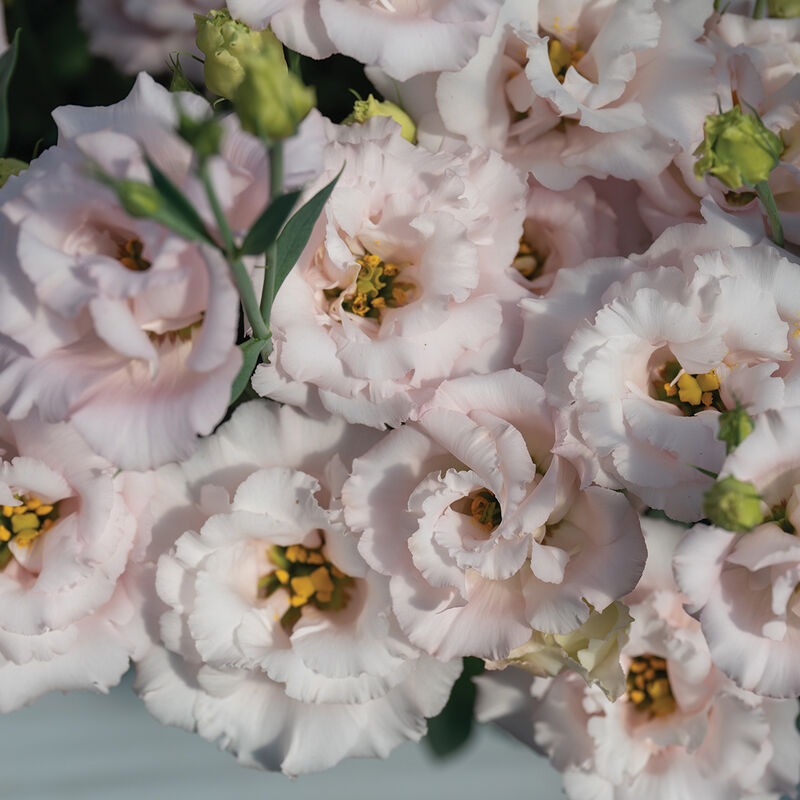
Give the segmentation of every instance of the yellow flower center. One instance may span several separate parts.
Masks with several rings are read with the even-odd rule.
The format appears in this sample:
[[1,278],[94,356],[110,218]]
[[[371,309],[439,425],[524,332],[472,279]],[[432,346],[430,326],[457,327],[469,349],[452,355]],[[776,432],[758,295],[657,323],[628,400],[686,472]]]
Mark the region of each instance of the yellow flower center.
[[561,84],[564,82],[569,67],[577,67],[577,65],[586,53],[576,44],[570,47],[564,45],[562,41],[554,37],[550,37],[548,44],[548,54],[552,70],[554,74]]
[[143,243],[137,238],[132,238],[128,240],[117,244],[117,251],[116,258],[123,266],[132,271],[145,271],[150,268],[151,262],[147,260],[143,257]]
[[[367,254],[356,259],[356,262],[360,267],[356,280],[355,291],[343,298],[342,307],[345,311],[364,317],[379,319],[383,309],[400,307],[408,303],[410,293],[416,288],[414,284],[398,280],[403,265],[385,262],[375,255]],[[329,290],[326,294],[330,299],[338,296],[342,290]]]
[[685,415],[690,416],[698,412],[712,407],[723,412],[726,408],[719,394],[720,382],[715,370],[706,373],[692,374],[685,372],[677,361],[669,361],[661,370],[654,386],[656,399],[672,403],[681,409]]
[[326,558],[322,551],[323,544],[316,548],[307,548],[302,545],[293,545],[286,547],[274,545],[267,550],[267,557],[276,568],[262,577],[258,583],[259,598],[268,598],[279,588],[288,593],[290,605],[279,622],[289,635],[302,614],[302,608],[308,604],[325,611],[338,611],[345,608],[349,600],[349,591],[355,580],[341,571]]
[[651,654],[644,654],[634,658],[630,666],[626,679],[626,692],[628,700],[633,704],[637,711],[645,712],[651,717],[666,716],[674,712],[677,706],[671,688],[667,672],[667,664],[665,659]]
[[58,517],[58,503],[52,504],[47,503],[37,496],[32,494],[15,496],[21,501],[20,505],[14,506],[4,505],[0,510],[0,559],[0,572],[10,563],[13,554],[9,546],[12,540],[18,547],[31,547],[40,535],[50,529]]

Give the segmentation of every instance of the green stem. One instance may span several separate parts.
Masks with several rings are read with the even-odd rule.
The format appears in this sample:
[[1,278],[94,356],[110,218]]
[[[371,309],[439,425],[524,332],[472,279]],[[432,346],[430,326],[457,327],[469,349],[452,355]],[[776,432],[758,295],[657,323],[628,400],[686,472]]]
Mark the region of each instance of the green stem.
[[[266,255],[265,277],[262,291],[260,309],[262,317],[268,325],[272,305],[276,290],[276,280],[277,242],[273,242],[268,249]],[[283,187],[283,143],[280,139],[268,145],[268,150],[270,166],[270,190],[269,201],[272,201],[282,193]]]
[[230,262],[234,280],[241,298],[247,318],[250,323],[255,338],[262,339],[268,339],[270,335],[268,328],[261,316],[250,276],[241,258],[237,258]]
[[256,297],[251,278],[241,258],[236,256],[236,249],[233,234],[215,192],[206,161],[200,165],[200,175],[213,213],[223,240],[226,256],[249,323],[256,338],[265,339],[269,338],[269,331],[262,317]]
[[764,17],[765,10],[766,0],[756,0],[755,7],[753,13],[753,19],[760,19]]
[[756,183],[755,189],[766,211],[770,226],[771,236],[776,245],[784,247],[784,236],[779,214],[775,200],[773,195],[766,180]]
[[233,235],[217,196],[214,188],[210,173],[208,169],[207,161],[203,160],[200,166],[200,175],[211,209],[213,213],[223,240],[224,247],[228,260],[231,261],[235,253],[235,245]]

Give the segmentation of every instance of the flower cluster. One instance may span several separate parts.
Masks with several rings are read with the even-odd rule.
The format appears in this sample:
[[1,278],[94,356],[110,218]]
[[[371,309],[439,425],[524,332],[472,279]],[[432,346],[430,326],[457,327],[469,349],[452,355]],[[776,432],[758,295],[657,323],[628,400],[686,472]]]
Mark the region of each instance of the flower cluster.
[[[348,756],[384,756],[405,740],[419,740],[446,704],[466,658],[481,661],[477,718],[497,722],[552,760],[571,799],[777,798],[800,783],[800,466],[800,19],[792,4],[713,0],[434,1],[230,0],[226,10],[201,2],[104,2],[80,3],[97,52],[113,54],[125,70],[150,69],[197,27],[208,95],[167,90],[142,72],[128,98],[110,107],[56,109],[59,142],[0,187],[0,592],[0,711],[12,710],[51,689],[108,688],[135,661],[136,689],[154,718],[215,740],[245,765],[297,774],[327,769]],[[303,83],[298,53],[318,60],[337,52],[358,60],[386,101],[361,100],[340,125],[312,110],[316,93]]]

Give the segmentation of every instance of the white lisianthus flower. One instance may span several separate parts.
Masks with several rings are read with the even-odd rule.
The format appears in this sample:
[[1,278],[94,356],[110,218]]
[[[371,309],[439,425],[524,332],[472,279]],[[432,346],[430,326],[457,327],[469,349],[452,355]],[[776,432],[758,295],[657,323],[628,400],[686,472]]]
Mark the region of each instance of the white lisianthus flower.
[[800,407],[768,412],[757,418],[754,431],[728,456],[720,475],[754,484],[763,501],[764,523],[742,534],[706,525],[696,525],[681,543],[675,555],[675,577],[689,599],[689,610],[698,616],[716,665],[745,689],[773,697],[796,697],[800,692],[800,543],[797,535],[800,530]]
[[508,368],[521,332],[517,301],[529,291],[517,283],[510,266],[519,248],[525,199],[524,186],[516,171],[494,152],[464,147],[452,152],[431,153],[406,141],[392,119],[376,118],[356,127],[331,126],[324,174],[306,192],[313,194],[345,167],[301,257],[280,288],[269,319],[275,348],[270,364],[258,367],[252,383],[258,394],[311,409],[320,402],[329,413],[340,414],[355,423],[396,426],[408,418],[443,379],[460,374]]
[[426,145],[446,132],[464,137],[469,143],[493,147],[552,190],[570,189],[582,177],[648,178],[659,174],[702,127],[704,116],[714,111],[713,53],[697,41],[713,8],[711,0],[671,2],[660,0],[581,0],[566,5],[560,0],[516,0],[504,4],[493,35],[482,38],[477,53],[463,69],[437,76],[422,76],[397,87],[378,72],[370,71],[370,77],[390,100],[401,99],[418,124],[419,139]]
[[147,643],[135,590],[128,567],[137,550],[136,520],[127,502],[126,476],[116,475],[112,465],[90,451],[72,427],[64,423],[50,425],[33,415],[21,422],[0,421],[0,644],[0,712],[10,712],[52,690],[91,689],[107,692],[127,670],[130,657],[140,655]]
[[440,712],[461,669],[461,662],[442,663],[409,644],[389,609],[388,580],[370,569],[355,549],[357,541],[342,521],[337,497],[350,460],[378,438],[373,430],[349,426],[340,419],[313,420],[292,409],[258,401],[244,405],[184,464],[159,470],[151,523],[151,556],[177,539],[173,548],[159,559],[155,582],[163,613],[151,625],[160,642],[138,665],[137,689],[152,714],[160,721],[194,730],[233,753],[245,765],[297,774],[327,769],[348,756],[385,756],[404,740],[418,740],[426,730],[425,718]]
[[195,45],[196,31],[194,13],[205,15],[220,4],[214,0],[80,0],[78,11],[81,24],[88,34],[90,51],[96,55],[106,57],[122,72],[133,75],[141,71],[160,73],[167,71],[169,57],[179,52],[186,54],[181,63],[189,72],[197,72],[190,54],[200,55]]
[[479,38],[493,31],[502,0],[378,0],[232,0],[226,0],[231,15],[256,28],[270,27],[279,39],[290,48],[317,59],[341,53],[368,65],[376,65],[396,80],[405,80],[420,73],[457,69],[464,66],[477,50]]
[[669,569],[671,553],[685,529],[665,522],[645,519],[643,523],[649,550],[648,565],[636,591],[626,599],[634,617],[629,640],[622,653],[626,676],[626,695],[612,704],[596,687],[589,686],[576,674],[566,672],[553,679],[538,678],[528,685],[506,671],[481,676],[477,715],[483,721],[493,720],[550,757],[554,766],[564,773],[564,791],[571,800],[595,797],[607,800],[681,800],[698,797],[726,800],[733,798],[778,798],[782,792],[792,792],[800,779],[800,737],[794,724],[797,708],[795,701],[765,699],[736,688],[713,664],[699,624],[681,609],[682,597],[672,581]]
[[578,493],[575,473],[564,460],[550,455],[554,437],[552,417],[541,386],[513,370],[482,376],[471,376],[444,382],[417,421],[393,431],[357,461],[343,490],[344,514],[351,528],[362,533],[358,549],[372,567],[391,577],[392,608],[412,642],[442,659],[468,654],[498,661],[531,639],[532,630],[565,635],[588,620],[592,608],[603,610],[633,587],[639,577],[646,554],[636,515],[623,495],[594,486]]
[[[594,261],[565,274],[545,298],[522,301],[527,326],[517,358],[525,371],[535,375],[545,367],[549,401],[561,409],[561,435],[555,451],[573,460],[586,483],[593,479],[611,488],[627,488],[648,505],[664,510],[671,518],[691,522],[702,519],[702,497],[724,460],[725,447],[717,438],[719,413],[740,403],[755,411],[781,407],[797,388],[796,359],[800,343],[794,332],[797,311],[793,298],[800,296],[800,268],[768,243],[703,253],[712,237],[701,225],[669,230],[645,255],[629,260]],[[731,239],[746,243],[747,235],[738,231]],[[559,353],[556,342],[563,335],[563,348]]]
[[[173,131],[177,125],[176,97],[142,73],[128,98],[109,108],[62,107],[54,112],[62,138],[17,178],[11,178],[0,193],[3,270],[0,276],[0,330],[4,337],[0,350],[0,405],[12,419],[24,418],[34,407],[48,422],[69,419],[93,448],[117,466],[141,470],[190,454],[198,434],[208,434],[225,414],[241,357],[236,341],[240,301],[225,261],[217,249],[188,241],[150,220],[129,218],[114,193],[90,173],[94,163],[118,179],[149,180],[144,152],[194,201],[213,231],[212,215],[198,180],[191,176],[192,148]],[[222,153],[208,163],[220,202],[235,231],[246,231],[266,204],[267,162],[260,141],[242,132],[232,118],[227,121]],[[199,96],[180,94],[186,112],[198,117],[211,112],[208,104]],[[310,145],[295,149],[296,168],[305,169],[317,151]]]

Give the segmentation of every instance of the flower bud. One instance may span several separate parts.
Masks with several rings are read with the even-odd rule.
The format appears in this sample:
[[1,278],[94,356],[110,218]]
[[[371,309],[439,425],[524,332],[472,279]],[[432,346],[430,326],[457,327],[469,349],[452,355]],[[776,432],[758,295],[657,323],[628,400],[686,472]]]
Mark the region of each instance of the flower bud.
[[196,44],[205,56],[204,73],[206,84],[209,90],[232,101],[237,88],[244,78],[244,69],[240,60],[247,55],[277,47],[283,49],[269,30],[255,31],[243,23],[233,19],[227,10],[212,10],[208,16],[195,15],[197,34]]
[[134,217],[155,217],[162,205],[162,199],[157,189],[149,184],[131,180],[114,181],[113,185],[122,204],[127,213]]
[[709,172],[732,189],[738,189],[744,186],[753,186],[767,179],[771,171],[778,163],[784,147],[780,137],[768,129],[757,116],[743,114],[739,105],[726,112],[707,116],[704,124],[705,138],[693,154],[700,157],[694,168],[696,176],[700,178]]
[[383,116],[390,117],[401,126],[401,135],[412,144],[416,144],[416,125],[409,115],[397,105],[389,101],[378,102],[371,93],[366,100],[357,100],[350,115],[343,120],[343,124],[348,125],[364,123],[369,119],[376,116]]
[[13,158],[0,158],[0,187],[2,187],[12,175],[18,175],[29,166],[26,162]]
[[730,476],[715,483],[704,495],[703,510],[707,518],[715,525],[730,531],[748,531],[764,521],[760,495],[752,483],[740,481]]
[[768,0],[768,12],[770,17],[781,18],[793,18],[800,17],[800,0]]
[[274,40],[275,47],[249,54],[241,60],[245,75],[233,98],[235,108],[244,129],[258,136],[274,139],[286,138],[294,134],[299,124],[316,103],[316,95],[313,88],[305,86],[299,76],[289,72],[280,43]]
[[717,439],[726,443],[726,452],[730,453],[753,431],[754,425],[752,418],[747,414],[743,406],[737,404],[735,408],[722,412],[719,417],[719,428]]

